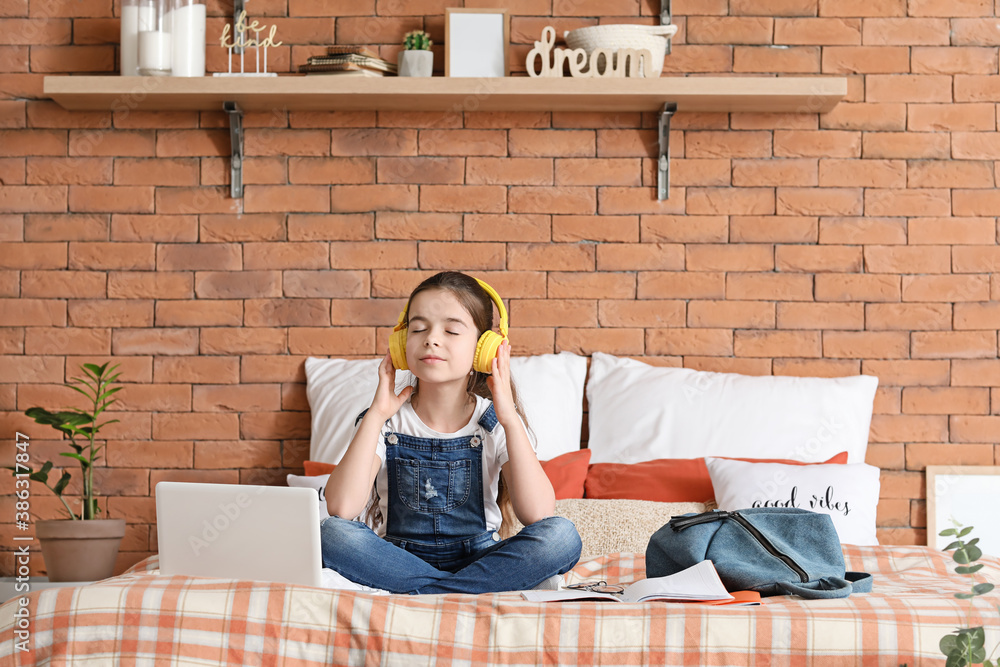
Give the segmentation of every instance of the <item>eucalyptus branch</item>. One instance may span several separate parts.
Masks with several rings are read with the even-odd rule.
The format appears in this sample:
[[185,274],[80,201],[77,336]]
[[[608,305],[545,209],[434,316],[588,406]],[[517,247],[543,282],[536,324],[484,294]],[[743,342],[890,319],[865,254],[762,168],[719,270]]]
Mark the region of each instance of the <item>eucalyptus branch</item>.
[[[955,569],[956,573],[969,576],[972,581],[970,592],[954,593],[957,599],[969,600],[966,625],[971,626],[974,598],[991,592],[995,586],[988,582],[977,582],[976,573],[982,569],[983,563],[975,563],[982,555],[982,551],[977,545],[979,538],[973,538],[967,542],[962,540],[974,530],[972,526],[964,527],[952,517],[953,528],[946,529],[940,532],[940,536],[956,538],[943,549],[953,551],[952,558],[958,565]],[[996,667],[991,659],[996,647],[987,659],[985,648],[985,631],[982,626],[972,627],[960,628],[942,638],[939,645],[941,651],[947,658],[946,667],[964,667],[981,664],[987,667]]]

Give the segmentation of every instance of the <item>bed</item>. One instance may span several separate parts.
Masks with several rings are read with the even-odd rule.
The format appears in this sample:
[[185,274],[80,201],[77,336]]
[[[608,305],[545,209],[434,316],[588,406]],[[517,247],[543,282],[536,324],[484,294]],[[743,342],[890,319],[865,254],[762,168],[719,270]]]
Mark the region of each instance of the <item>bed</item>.
[[[704,510],[710,501],[725,509],[791,502],[831,514],[842,542],[847,569],[873,574],[873,592],[834,600],[805,600],[790,596],[765,598],[759,606],[716,606],[694,603],[527,602],[516,592],[479,595],[404,596],[243,581],[158,575],[156,555],[121,575],[89,586],[39,591],[0,606],[0,660],[5,664],[84,662],[105,663],[331,665],[628,664],[685,665],[900,665],[945,664],[938,642],[958,627],[985,626],[988,650],[1000,643],[1000,592],[994,591],[971,602],[953,597],[970,589],[969,577],[955,573],[950,554],[922,546],[878,545],[876,529],[880,471],[864,463],[876,378],[759,378],[656,367],[595,352],[590,362],[567,353],[512,360],[544,467],[558,493],[556,513],[574,521],[585,544],[580,563],[566,575],[566,583],[597,580],[627,584],[645,576],[645,546],[651,534],[676,514]],[[305,364],[313,422],[310,456],[303,475],[289,475],[288,484],[316,488],[323,509],[324,474],[344,453],[354,416],[370,401],[376,360],[309,360]],[[1000,583],[1000,558],[984,557],[977,581]],[[587,448],[580,449],[583,392],[589,406]],[[29,633],[24,652],[18,650],[19,630]]]
[[[425,596],[385,595],[255,582],[158,575],[155,555],[122,575],[85,587],[42,590],[28,595],[28,652],[14,651],[15,599],[0,607],[0,662],[21,665],[82,662],[229,665],[421,665],[503,664],[508,665],[630,664],[635,665],[901,665],[944,664],[937,645],[942,636],[965,624],[987,626],[987,647],[1000,643],[1000,594],[980,597],[968,617],[969,602],[954,599],[951,593],[969,590],[967,578],[953,573],[948,555],[923,546],[845,547],[848,568],[874,574],[874,592],[836,600],[805,600],[787,596],[766,598],[759,607],[718,607],[692,603],[525,602],[517,593]],[[644,576],[644,555],[632,552],[592,557],[580,562],[567,576],[567,582],[596,579],[626,583]],[[984,558],[985,579],[1000,582],[1000,559]]]

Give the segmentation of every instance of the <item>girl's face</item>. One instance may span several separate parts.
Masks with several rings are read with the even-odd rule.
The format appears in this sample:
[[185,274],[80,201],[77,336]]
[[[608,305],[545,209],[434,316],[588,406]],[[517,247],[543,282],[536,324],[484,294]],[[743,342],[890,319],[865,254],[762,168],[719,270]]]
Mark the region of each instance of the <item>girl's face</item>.
[[406,354],[408,367],[420,381],[438,383],[460,380],[463,387],[472,366],[479,335],[471,315],[451,292],[441,289],[429,289],[418,293],[411,301],[408,314],[408,325],[406,347]]

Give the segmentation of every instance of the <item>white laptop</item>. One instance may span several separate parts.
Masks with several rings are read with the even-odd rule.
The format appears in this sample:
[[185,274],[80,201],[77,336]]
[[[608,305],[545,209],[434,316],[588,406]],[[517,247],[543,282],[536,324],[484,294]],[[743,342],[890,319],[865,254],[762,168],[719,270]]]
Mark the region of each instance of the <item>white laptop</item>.
[[315,489],[266,486],[171,482],[165,480],[155,486],[160,574],[171,575],[177,574],[219,578],[255,580],[314,586],[321,586],[322,561],[317,497]]

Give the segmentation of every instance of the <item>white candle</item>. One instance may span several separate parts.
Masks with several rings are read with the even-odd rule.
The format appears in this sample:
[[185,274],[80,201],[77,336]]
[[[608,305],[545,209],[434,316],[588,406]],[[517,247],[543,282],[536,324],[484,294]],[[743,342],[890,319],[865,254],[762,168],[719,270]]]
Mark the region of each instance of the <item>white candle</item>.
[[151,75],[156,76],[169,74],[171,69],[171,62],[172,42],[170,33],[162,31],[141,31],[138,35],[138,61],[140,73],[147,76]]
[[141,5],[127,4],[122,6],[120,41],[120,72],[122,76],[138,76],[138,34],[140,30],[152,30],[154,26],[155,15],[153,5]]
[[168,16],[173,42],[173,58],[171,72],[172,76],[193,77],[205,76],[206,28],[206,6],[202,4],[189,4],[175,8]]

